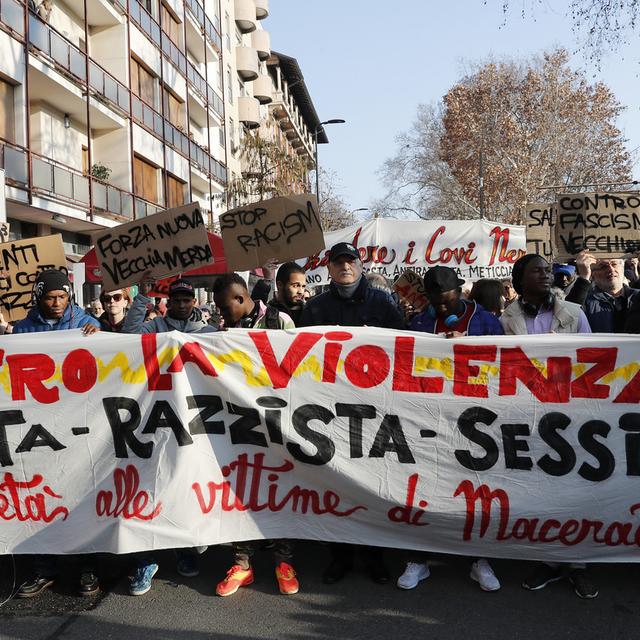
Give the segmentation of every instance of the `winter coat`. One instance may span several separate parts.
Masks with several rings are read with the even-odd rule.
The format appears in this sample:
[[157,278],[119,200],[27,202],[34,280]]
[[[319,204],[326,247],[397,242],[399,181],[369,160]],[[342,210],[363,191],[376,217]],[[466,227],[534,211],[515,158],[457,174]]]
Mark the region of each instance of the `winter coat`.
[[405,329],[404,320],[397,306],[389,295],[384,291],[370,287],[366,278],[362,276],[359,285],[351,298],[344,298],[339,295],[338,289],[332,281],[329,290],[309,300],[306,304],[298,326],[316,326],[329,325],[352,326],[369,326],[396,329]]
[[[464,301],[466,304],[474,304],[475,308],[468,325],[467,335],[472,336],[495,335],[503,335],[504,331],[499,319],[480,305],[472,301]],[[428,309],[413,317],[410,326],[410,330],[430,333],[434,333],[436,322],[436,316],[430,313]]]
[[[624,331],[627,318],[623,319],[619,326],[614,327],[614,312],[617,299],[607,294],[597,287],[593,287],[588,295],[584,304],[584,309],[593,333],[618,333]],[[640,296],[640,290],[633,289],[624,284],[622,296],[617,297],[622,306],[622,310],[628,318],[629,310]]]
[[99,328],[100,324],[98,320],[88,314],[76,304],[69,303],[65,310],[63,315],[59,322],[54,325],[49,324],[40,313],[38,306],[32,307],[25,318],[17,322],[13,328],[13,334],[64,330],[80,328],[88,324],[92,324]]

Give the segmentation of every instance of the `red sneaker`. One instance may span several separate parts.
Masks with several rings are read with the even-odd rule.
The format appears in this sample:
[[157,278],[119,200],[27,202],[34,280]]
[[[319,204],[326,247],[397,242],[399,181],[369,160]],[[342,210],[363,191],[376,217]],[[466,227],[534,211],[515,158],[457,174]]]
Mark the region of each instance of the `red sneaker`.
[[282,561],[276,568],[275,572],[279,588],[281,594],[288,595],[296,594],[299,590],[299,584],[294,570],[292,566]]
[[253,571],[251,567],[247,570],[243,569],[240,565],[233,565],[229,570],[224,580],[219,583],[216,588],[217,595],[224,597],[232,595],[241,587],[249,585],[253,583],[254,579]]

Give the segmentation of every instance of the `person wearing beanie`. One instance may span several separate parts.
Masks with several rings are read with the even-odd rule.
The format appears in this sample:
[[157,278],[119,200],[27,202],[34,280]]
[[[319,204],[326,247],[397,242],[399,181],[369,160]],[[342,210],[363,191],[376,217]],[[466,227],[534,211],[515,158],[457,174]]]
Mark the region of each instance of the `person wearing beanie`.
[[512,280],[518,299],[506,308],[500,319],[506,335],[525,335],[553,333],[591,333],[588,321],[580,305],[562,300],[551,292],[553,278],[551,265],[541,256],[536,254],[527,254],[514,263],[512,271]]
[[71,300],[71,284],[66,274],[59,270],[52,269],[43,271],[38,275],[34,284],[32,293],[33,305],[24,319],[19,321],[14,325],[13,333],[24,333],[73,329],[80,328],[85,336],[100,330],[99,321],[88,314]]
[[[515,262],[512,271],[513,286],[519,297],[513,304],[508,307],[500,318],[507,335],[532,335],[552,333],[592,333],[587,318],[579,305],[559,298],[552,293],[553,276],[551,266],[542,256],[535,254],[527,254]],[[539,563],[531,574],[522,582],[522,587],[528,590],[539,590],[554,582],[568,578],[572,584],[577,595],[582,598],[589,599],[597,597],[598,589],[583,563],[573,563],[566,565],[551,563]]]
[[[66,330],[81,328],[83,335],[90,335],[100,330],[98,321],[72,302],[70,281],[65,273],[59,270],[44,270],[37,276],[32,292],[33,305],[25,318],[17,322],[13,328],[13,334]],[[19,588],[16,594],[17,598],[34,598],[54,584],[58,574],[58,564],[53,556],[35,556],[32,563],[31,575]],[[92,565],[88,559],[90,556],[84,555],[81,560],[78,594],[85,596],[92,596],[99,591],[99,582]]]

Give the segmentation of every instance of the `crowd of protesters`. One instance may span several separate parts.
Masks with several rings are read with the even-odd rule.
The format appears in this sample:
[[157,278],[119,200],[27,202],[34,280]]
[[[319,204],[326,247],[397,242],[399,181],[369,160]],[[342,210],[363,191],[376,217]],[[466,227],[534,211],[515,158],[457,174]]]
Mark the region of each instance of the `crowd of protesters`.
[[[33,288],[33,305],[24,319],[11,324],[0,313],[0,335],[78,329],[87,337],[96,332],[155,333],[174,331],[202,334],[233,328],[284,330],[321,325],[366,326],[431,333],[445,337],[563,333],[640,333],[640,276],[637,259],[599,259],[584,251],[570,264],[550,264],[541,256],[529,253],[514,263],[511,280],[477,280],[468,292],[454,269],[435,265],[424,276],[424,290],[429,304],[418,310],[398,299],[389,282],[378,273],[364,274],[358,248],[344,241],[331,247],[328,267],[330,282],[325,291],[316,295],[307,287],[304,270],[293,261],[280,266],[275,275],[275,288],[268,278],[257,282],[251,293],[244,279],[234,272],[219,276],[213,284],[214,305],[197,306],[195,287],[186,279],[178,278],[169,285],[167,301],[151,297],[155,283],[147,274],[141,279],[135,298],[127,288],[103,292],[84,310],[74,303],[71,284],[65,274],[54,269],[39,273]],[[383,585],[391,580],[381,547],[331,544],[323,582],[335,584],[354,568],[357,555],[361,557],[372,580]],[[586,565],[538,563],[534,572],[523,580],[522,587],[536,591],[557,580],[568,579],[578,596],[589,599],[599,594]],[[228,596],[254,581],[252,558],[258,548],[256,541],[238,541],[232,544],[231,566],[216,588],[217,595]],[[23,598],[35,597],[54,584],[62,563],[53,556],[35,556],[30,559],[31,575],[20,587],[16,596]],[[297,594],[299,587],[293,562],[293,540],[272,540],[277,585],[282,594]],[[154,552],[131,556],[130,595],[141,595],[149,591],[159,567]],[[405,569],[395,582],[400,589],[412,589],[430,576],[428,553],[408,553]],[[78,594],[90,596],[100,590],[92,555],[75,557],[78,573]],[[479,558],[472,561],[469,575],[485,592],[501,589],[499,580],[487,559]],[[188,578],[199,574],[198,557],[206,548],[176,550],[178,574]]]

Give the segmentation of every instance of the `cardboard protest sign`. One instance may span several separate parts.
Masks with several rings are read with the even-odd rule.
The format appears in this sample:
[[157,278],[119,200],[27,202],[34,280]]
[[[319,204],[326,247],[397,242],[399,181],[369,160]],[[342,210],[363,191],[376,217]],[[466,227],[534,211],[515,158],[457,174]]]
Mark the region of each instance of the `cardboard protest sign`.
[[315,196],[307,194],[276,198],[255,203],[226,212],[219,217],[224,245],[225,256],[230,269],[241,271],[258,267],[273,259],[284,262],[305,256],[323,249],[325,245]]
[[58,269],[67,273],[67,263],[62,241],[62,235],[57,235],[29,238],[0,244],[0,308],[6,320],[16,321],[24,318],[32,304],[31,295],[33,285],[39,272],[49,269]]
[[555,204],[531,203],[526,207],[525,216],[526,238],[527,253],[534,253],[543,256],[547,261],[552,262],[554,254],[553,243],[553,233],[555,213]]
[[139,282],[143,274],[148,271],[157,279],[178,273],[213,262],[213,257],[208,240],[204,219],[197,203],[191,203],[108,229],[101,230],[92,234],[92,241],[95,247],[97,261],[102,274],[103,285],[108,291]]
[[4,243],[9,241],[10,225],[7,221],[2,221],[0,224],[0,243]]
[[397,292],[401,299],[411,305],[415,310],[422,310],[428,303],[428,299],[425,293],[423,278],[412,270],[405,270],[402,274],[396,281],[393,286],[394,290]]
[[597,256],[617,258],[640,250],[640,192],[624,192],[616,193],[597,192],[564,194],[557,197],[557,217],[555,227],[555,243],[557,258],[563,260],[573,257],[585,249]]

